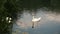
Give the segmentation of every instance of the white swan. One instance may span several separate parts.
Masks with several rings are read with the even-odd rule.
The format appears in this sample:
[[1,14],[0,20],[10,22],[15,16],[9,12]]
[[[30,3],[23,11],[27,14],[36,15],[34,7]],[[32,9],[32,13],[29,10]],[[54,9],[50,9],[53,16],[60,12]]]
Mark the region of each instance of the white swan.
[[37,18],[36,18],[33,16],[32,22],[37,22],[41,20],[41,17]]
[[32,23],[32,28],[34,28],[34,24],[35,22],[39,22],[41,19],[41,17],[37,18],[33,17],[35,16],[33,14]]

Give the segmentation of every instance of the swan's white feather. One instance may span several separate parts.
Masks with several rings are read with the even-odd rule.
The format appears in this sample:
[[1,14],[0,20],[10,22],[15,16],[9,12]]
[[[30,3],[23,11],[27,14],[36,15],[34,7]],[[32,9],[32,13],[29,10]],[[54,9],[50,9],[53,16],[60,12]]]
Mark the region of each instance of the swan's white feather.
[[41,17],[37,18],[32,19],[32,22],[36,22],[41,20]]

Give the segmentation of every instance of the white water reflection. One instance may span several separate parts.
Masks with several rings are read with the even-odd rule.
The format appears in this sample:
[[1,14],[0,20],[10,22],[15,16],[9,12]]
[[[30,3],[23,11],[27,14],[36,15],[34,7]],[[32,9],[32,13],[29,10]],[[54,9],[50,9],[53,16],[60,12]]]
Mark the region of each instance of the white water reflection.
[[[39,18],[37,17],[42,17],[41,21],[37,23],[33,24],[36,26],[34,27],[36,28],[32,29],[32,16],[30,12],[29,14],[29,10],[24,10],[22,15],[21,13],[21,18],[17,16],[18,17],[18,21],[17,19],[16,23],[13,24],[13,32],[15,32],[15,34],[17,34],[16,31],[17,30],[21,31],[17,33],[20,34],[22,34],[24,32],[28,32],[30,34],[55,34],[57,31],[57,34],[59,34],[60,28],[59,30],[60,26],[59,28],[60,24],[60,15],[55,14],[57,13],[52,13],[50,10],[49,12],[46,10],[38,9],[35,16],[35,17]],[[20,15],[19,13],[18,15]]]

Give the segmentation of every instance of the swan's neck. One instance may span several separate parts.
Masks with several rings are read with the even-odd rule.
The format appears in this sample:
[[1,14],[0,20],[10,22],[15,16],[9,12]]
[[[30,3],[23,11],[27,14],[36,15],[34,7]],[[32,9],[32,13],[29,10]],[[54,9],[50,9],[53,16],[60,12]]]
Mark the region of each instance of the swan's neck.
[[33,20],[35,18],[33,15]]

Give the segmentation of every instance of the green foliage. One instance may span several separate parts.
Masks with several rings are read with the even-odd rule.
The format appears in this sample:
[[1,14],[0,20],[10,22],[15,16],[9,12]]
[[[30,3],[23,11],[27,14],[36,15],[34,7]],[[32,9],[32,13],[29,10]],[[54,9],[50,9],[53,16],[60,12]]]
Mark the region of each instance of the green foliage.
[[9,33],[10,29],[9,31],[9,26],[11,26],[12,28],[11,24],[12,26],[12,23],[8,23],[6,20],[6,18],[7,16],[12,18],[12,19],[16,18],[16,14],[17,12],[15,7],[9,0],[5,0],[4,2],[4,0],[0,0],[1,1],[0,4],[0,32],[1,34],[5,34]]

